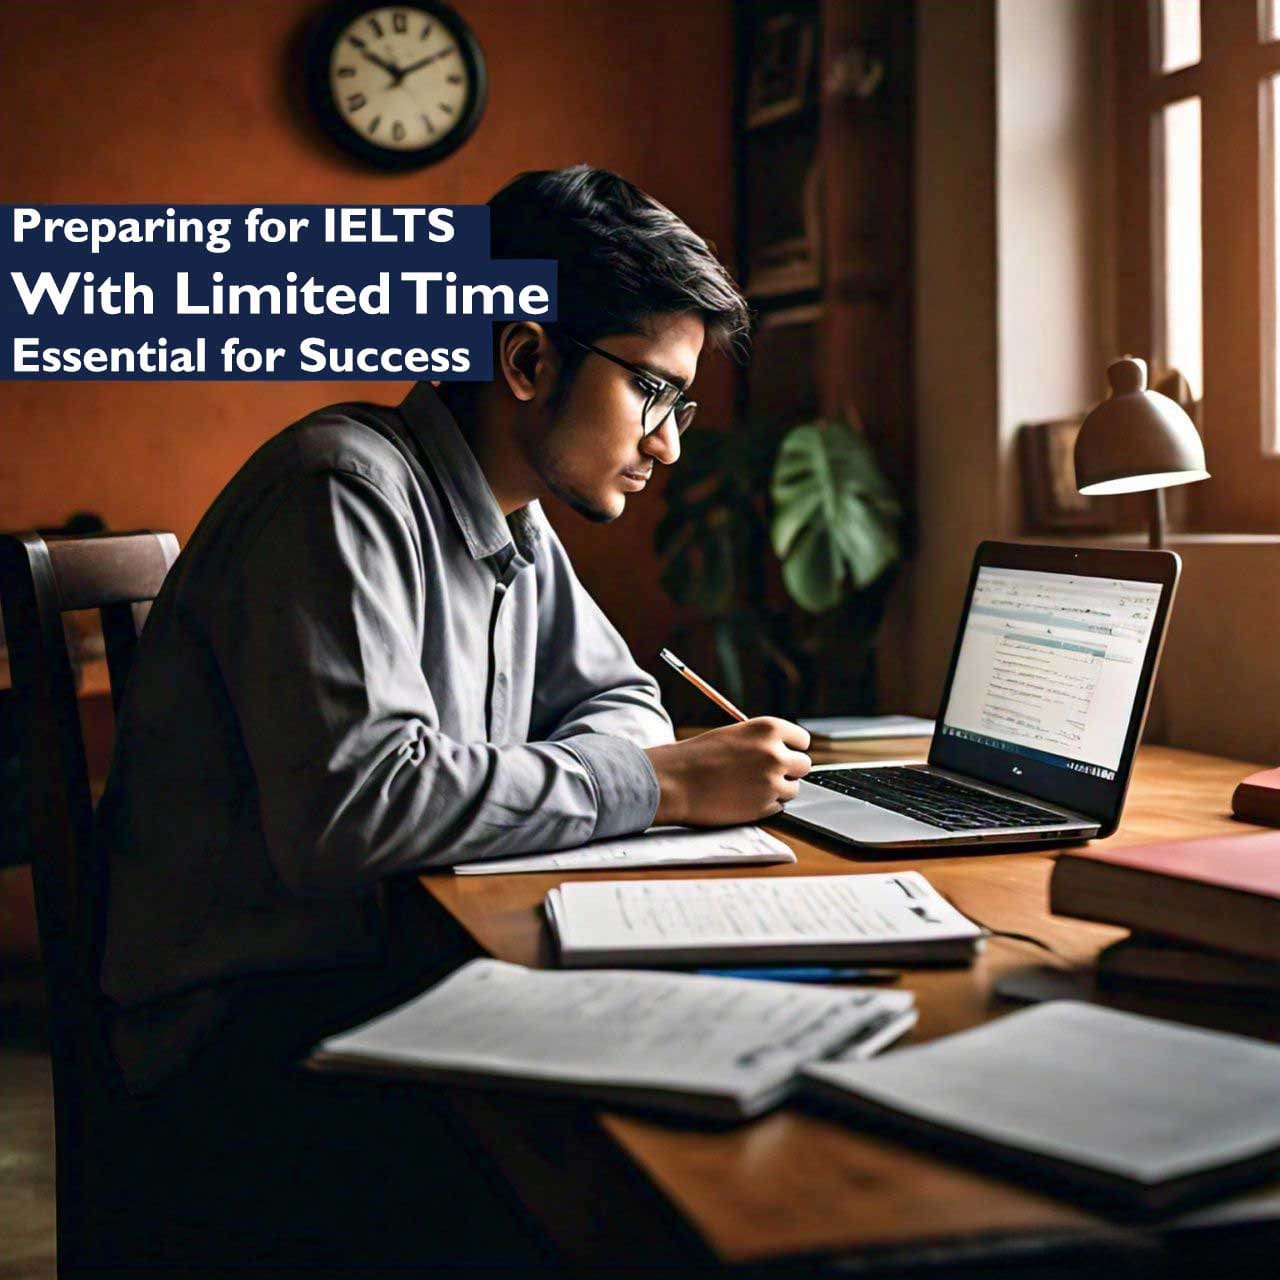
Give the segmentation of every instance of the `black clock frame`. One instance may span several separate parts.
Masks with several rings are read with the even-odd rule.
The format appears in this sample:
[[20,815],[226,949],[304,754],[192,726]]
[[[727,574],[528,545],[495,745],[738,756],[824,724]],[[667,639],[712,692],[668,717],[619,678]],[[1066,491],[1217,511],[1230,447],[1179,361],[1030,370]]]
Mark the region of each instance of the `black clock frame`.
[[319,17],[308,44],[305,69],[307,90],[311,105],[330,138],[345,151],[379,168],[390,171],[407,171],[436,163],[456,151],[471,137],[483,116],[488,94],[488,76],[483,52],[464,19],[444,0],[411,0],[402,7],[423,13],[439,23],[454,37],[469,74],[469,93],[458,124],[442,139],[424,148],[404,151],[381,146],[353,128],[339,110],[331,85],[330,69],[334,47],[351,24],[365,14],[396,5],[385,0],[342,0]]

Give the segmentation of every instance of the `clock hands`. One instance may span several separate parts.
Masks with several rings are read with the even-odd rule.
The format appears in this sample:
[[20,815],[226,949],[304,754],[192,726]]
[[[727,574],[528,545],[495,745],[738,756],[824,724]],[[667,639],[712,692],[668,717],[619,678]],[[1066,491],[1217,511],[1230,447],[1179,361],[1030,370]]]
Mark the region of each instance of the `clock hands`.
[[400,80],[418,70],[433,63],[446,56],[456,52],[456,45],[421,59],[399,70]]
[[379,56],[366,49],[359,50],[361,56],[387,73],[391,78],[390,87],[397,87],[409,75],[435,62],[448,55],[456,52],[456,45],[425,57],[405,67],[401,68],[394,63]]
[[404,74],[396,65],[365,49],[361,49],[360,53],[363,58],[369,61],[388,73],[392,78],[391,83],[392,87],[398,85]]

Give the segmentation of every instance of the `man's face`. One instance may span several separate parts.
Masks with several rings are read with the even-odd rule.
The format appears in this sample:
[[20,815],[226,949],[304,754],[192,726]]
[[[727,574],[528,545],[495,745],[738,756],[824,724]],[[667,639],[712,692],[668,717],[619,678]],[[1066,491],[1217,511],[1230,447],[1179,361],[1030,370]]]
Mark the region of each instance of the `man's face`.
[[[551,419],[537,439],[526,442],[530,462],[549,489],[585,517],[597,522],[609,522],[623,513],[628,495],[642,490],[657,463],[673,464],[681,453],[673,414],[656,431],[645,437],[641,419],[647,396],[633,373],[596,353],[584,351],[573,380]],[[690,312],[653,317],[643,334],[611,335],[595,339],[594,345],[685,389],[693,382],[706,331],[702,320]]]

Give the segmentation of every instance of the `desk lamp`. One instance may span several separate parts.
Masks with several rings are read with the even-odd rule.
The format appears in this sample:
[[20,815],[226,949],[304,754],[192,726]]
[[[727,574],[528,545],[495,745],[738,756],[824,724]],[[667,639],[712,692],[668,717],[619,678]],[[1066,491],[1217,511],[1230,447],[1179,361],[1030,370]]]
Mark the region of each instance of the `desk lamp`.
[[1086,496],[1151,491],[1149,542],[1151,549],[1163,548],[1165,532],[1165,488],[1208,478],[1203,444],[1188,414],[1173,399],[1147,388],[1147,365],[1141,358],[1125,356],[1108,367],[1111,395],[1087,414],[1076,440],[1074,455],[1077,488]]

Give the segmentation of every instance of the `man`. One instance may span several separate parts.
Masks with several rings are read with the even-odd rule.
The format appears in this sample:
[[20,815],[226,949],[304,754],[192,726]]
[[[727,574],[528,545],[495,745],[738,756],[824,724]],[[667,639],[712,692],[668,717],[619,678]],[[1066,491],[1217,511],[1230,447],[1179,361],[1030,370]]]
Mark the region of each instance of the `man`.
[[660,464],[674,464],[695,406],[687,396],[705,340],[727,344],[746,327],[745,304],[706,244],[669,211],[617,176],[581,166],[520,177],[492,200],[492,256],[552,258],[559,262],[558,322],[498,325],[492,384],[418,384],[397,410],[359,403],[320,410],[266,443],[232,480],[195,531],[154,606],[131,678],[98,830],[110,873],[102,983],[115,1005],[112,1045],[128,1090],[165,1099],[155,1116],[187,1115],[191,1081],[217,1089],[247,1053],[269,1079],[321,1035],[441,974],[466,953],[412,874],[474,858],[561,848],[662,823],[736,824],[776,813],[809,767],[806,732],[781,720],[758,719],[675,744],[657,689],[579,583],[538,501],[551,495],[598,523],[615,520]]
[[745,326],[745,305],[705,243],[664,208],[616,176],[585,167],[523,176],[491,201],[494,257],[551,257],[560,261],[559,322],[500,326],[493,383],[416,387],[397,411],[363,403],[320,410],[266,443],[231,481],[196,530],[152,611],[119,724],[116,758],[99,818],[110,875],[103,986],[122,1008],[115,1043],[125,1077],[142,1085],[163,1077],[213,1033],[234,1002],[236,982],[262,975],[369,965],[387,944],[377,889],[389,877],[481,857],[554,849],[672,821],[723,825],[776,813],[808,766],[803,729],[761,719],[675,745],[656,688],[577,580],[537,500],[553,495],[596,522],[616,519],[659,464],[673,464],[694,407],[686,396],[706,336],[727,343]]

